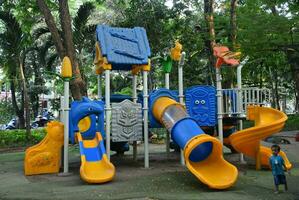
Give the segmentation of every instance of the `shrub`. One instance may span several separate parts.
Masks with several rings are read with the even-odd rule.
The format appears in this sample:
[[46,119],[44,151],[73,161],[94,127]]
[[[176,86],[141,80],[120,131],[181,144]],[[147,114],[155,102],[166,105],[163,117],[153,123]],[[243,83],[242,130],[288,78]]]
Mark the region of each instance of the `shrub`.
[[285,131],[298,130],[299,130],[299,115],[297,114],[295,115],[288,115],[288,120],[286,122],[285,126],[283,130]]
[[39,142],[45,137],[45,129],[35,129],[31,131],[32,135],[32,136],[28,141],[26,138],[26,130],[22,129],[17,129],[13,130],[1,130],[0,133],[0,147],[20,147],[27,146],[38,143]]

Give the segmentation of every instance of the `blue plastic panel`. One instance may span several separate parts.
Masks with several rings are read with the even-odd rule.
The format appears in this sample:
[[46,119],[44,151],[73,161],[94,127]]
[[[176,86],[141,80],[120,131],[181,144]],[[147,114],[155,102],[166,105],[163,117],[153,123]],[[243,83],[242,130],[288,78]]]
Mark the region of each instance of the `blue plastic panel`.
[[97,131],[101,133],[103,137],[105,136],[104,127],[104,103],[101,101],[92,101],[86,97],[82,97],[84,98],[80,101],[73,101],[71,105],[69,121],[69,138],[71,143],[75,143],[75,133],[79,130],[78,126],[78,122],[82,119],[87,116],[89,116],[91,120],[91,125],[89,129],[81,134],[82,134],[83,139],[90,139],[94,138]]
[[130,70],[133,65],[148,64],[148,59],[151,53],[145,29],[141,27],[136,27],[131,29],[129,28],[120,28],[110,27],[106,25],[98,25],[96,31],[97,42],[99,41],[102,53],[104,57],[106,57],[109,63],[112,64],[112,69],[117,70]]
[[187,111],[190,116],[196,120],[200,127],[201,126],[215,126],[216,122],[216,90],[214,87],[210,86],[194,86],[187,89],[185,95],[185,100]]
[[101,140],[96,147],[90,148],[85,148],[82,141],[79,142],[80,152],[81,155],[85,155],[85,157],[86,161],[91,162],[96,162],[102,160],[103,154],[106,154],[106,152],[103,140]]

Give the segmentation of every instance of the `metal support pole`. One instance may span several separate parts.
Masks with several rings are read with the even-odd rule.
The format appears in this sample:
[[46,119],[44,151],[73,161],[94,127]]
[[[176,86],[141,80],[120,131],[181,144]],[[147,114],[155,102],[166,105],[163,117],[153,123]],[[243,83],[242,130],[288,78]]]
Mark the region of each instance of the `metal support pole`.
[[70,81],[66,80],[64,82],[64,104],[63,113],[64,121],[63,119],[64,127],[64,162],[63,173],[66,174],[69,172],[69,164],[68,166],[69,158],[68,153],[69,135],[69,82]]
[[62,96],[60,96],[60,108],[59,117],[60,121],[64,124],[64,97]]
[[256,151],[256,170],[260,170],[261,168],[261,159],[260,146],[260,142],[259,140],[258,145]]
[[111,123],[110,125],[111,118],[111,114],[110,97],[110,70],[105,70],[105,101],[106,119],[106,151],[108,159],[109,161],[110,159],[110,137]]
[[222,99],[223,95],[222,95],[221,74],[220,68],[216,68],[216,79],[217,97],[217,110],[218,128],[218,133],[219,139],[222,145],[223,145],[223,101]]
[[98,88],[98,99],[101,100],[102,100],[102,77],[100,76],[102,76],[100,73],[98,76],[97,74]]
[[[184,101],[183,88],[183,68],[185,56],[186,55],[185,52],[182,52],[178,67],[178,75],[179,91],[179,103],[183,105],[184,105]],[[184,153],[182,149],[181,150],[181,157],[180,155],[181,159],[181,165],[185,166]]]
[[[170,149],[170,134],[167,130],[166,133],[166,151],[167,157],[169,157]],[[165,87],[166,89],[170,89],[170,86],[169,73],[165,73]]]
[[149,151],[148,134],[148,73],[147,71],[143,71],[143,104],[144,122],[144,166],[145,168],[149,168]]
[[[134,103],[137,103],[137,75],[133,75],[132,82],[133,89],[132,93],[133,91],[132,98]],[[135,160],[136,162],[137,158],[137,141],[133,141],[133,160]]]
[[168,89],[170,88],[170,84],[169,73],[165,73],[165,88]]
[[[237,86],[238,90],[237,107],[239,115],[239,117],[242,117],[243,98],[242,95],[242,69],[245,63],[248,61],[249,57],[247,56],[240,64],[237,68]],[[243,122],[241,118],[239,121],[239,131],[243,130]],[[240,153],[240,163],[246,163],[244,159],[244,157],[243,153]]]

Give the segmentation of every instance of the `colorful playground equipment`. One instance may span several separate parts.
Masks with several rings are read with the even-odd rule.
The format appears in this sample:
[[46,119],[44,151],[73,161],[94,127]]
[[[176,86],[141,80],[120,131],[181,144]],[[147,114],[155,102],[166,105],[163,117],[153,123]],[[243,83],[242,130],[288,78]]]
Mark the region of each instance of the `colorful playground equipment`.
[[[113,144],[126,144],[133,141],[133,159],[137,159],[137,141],[144,141],[144,167],[149,169],[149,145],[148,136],[149,128],[160,128],[165,127],[168,131],[166,143],[166,152],[169,153],[169,143],[171,138],[181,149],[181,164],[186,166],[201,182],[214,189],[225,189],[230,187],[237,181],[238,169],[223,158],[223,144],[229,146],[239,152],[256,159],[257,169],[268,164],[267,160],[271,153],[269,149],[260,145],[260,140],[279,131],[284,125],[287,118],[285,114],[277,110],[262,106],[269,102],[269,90],[250,88],[241,88],[241,69],[246,60],[240,63],[236,58],[237,54],[228,51],[226,47],[214,47],[214,53],[217,58],[216,67],[216,73],[217,87],[207,86],[194,86],[183,90],[183,69],[185,54],[182,50],[182,46],[177,40],[169,55],[163,62],[163,70],[165,74],[165,88],[148,92],[148,73],[150,69],[150,49],[145,30],[139,27],[131,28],[116,28],[103,25],[98,25],[96,32],[95,58],[94,62],[98,79],[98,100],[91,100],[85,97],[80,101],[73,101],[69,109],[69,81],[72,76],[70,60],[66,57],[63,61],[62,74],[65,81],[64,100],[62,104],[62,113],[61,120],[64,126],[58,122],[48,124],[46,137],[41,143],[26,150],[25,163],[25,175],[29,175],[45,173],[58,173],[60,164],[60,149],[64,144],[63,174],[68,174],[68,143],[79,143],[81,158],[80,177],[88,183],[104,183],[112,180],[115,175],[115,167],[110,161],[110,151]],[[110,83],[111,70],[132,71],[132,82],[133,94],[131,99],[127,98],[118,100],[111,104]],[[237,65],[238,83],[238,88],[228,89],[221,89],[221,68],[222,64],[231,65]],[[172,68],[172,61],[178,62],[178,91],[170,90],[169,85],[169,74]],[[143,89],[142,98],[137,97],[137,75],[142,72],[143,78]],[[242,130],[242,121],[245,115],[250,120],[255,120],[255,127]],[[203,131],[213,128],[218,125],[219,140]],[[105,76],[105,97],[103,98],[101,89],[103,73]],[[281,152],[288,168],[292,167],[285,154]],[[235,132],[237,123],[241,129]]]
[[26,150],[24,167],[25,169],[25,175],[29,175],[49,173],[55,173],[59,172],[61,155],[61,149],[63,145],[63,124],[59,122],[53,121],[47,124],[46,129],[47,134],[43,140],[38,144],[31,147]]
[[[273,134],[279,132],[283,128],[284,124],[287,119],[287,117],[284,113],[272,108],[256,106],[248,106],[247,109],[248,109],[247,114],[247,119],[255,121],[255,125],[254,127],[239,131],[229,136],[229,142],[237,151],[241,152],[250,157],[257,158],[257,165],[257,169],[260,169],[260,165],[269,167],[269,159],[272,155],[271,148],[266,147],[261,145],[260,142],[263,139]],[[292,166],[292,165],[289,161],[285,153],[281,150],[280,154],[283,158],[286,166],[289,170]]]

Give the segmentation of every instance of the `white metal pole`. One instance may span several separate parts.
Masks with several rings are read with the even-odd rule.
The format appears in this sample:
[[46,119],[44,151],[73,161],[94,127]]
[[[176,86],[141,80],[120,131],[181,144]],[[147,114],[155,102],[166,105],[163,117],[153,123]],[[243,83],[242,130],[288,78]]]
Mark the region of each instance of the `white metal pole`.
[[108,160],[110,160],[110,133],[111,125],[110,123],[111,119],[111,114],[110,97],[110,70],[105,70],[105,101],[106,119],[106,149]]
[[165,88],[168,89],[170,88],[170,84],[169,73],[165,73]]
[[[134,103],[137,103],[137,75],[133,74],[132,81],[132,82],[133,89],[132,94],[133,92],[132,97]],[[133,144],[133,160],[135,160],[136,162],[137,158],[137,141],[134,141]]]
[[[243,100],[242,93],[242,74],[241,72],[244,65],[248,60],[250,58],[247,56],[240,64],[237,68],[237,84],[238,92],[237,107],[239,115],[240,118],[242,115],[242,111],[243,103],[242,98]],[[239,121],[239,131],[242,130],[243,130],[243,122],[241,118]],[[244,157],[243,153],[240,153],[240,161],[241,163],[245,163]]]
[[68,160],[69,162],[68,153],[69,135],[69,82],[70,81],[66,80],[64,82],[64,112],[63,114],[64,120],[63,124],[64,122],[64,164],[63,173],[65,173],[65,174],[69,172],[69,165]]
[[[183,88],[183,69],[184,61],[186,53],[184,52],[182,52],[178,67],[178,75],[179,91],[179,103],[183,105],[184,105],[184,101]],[[181,160],[181,165],[185,165],[184,154],[183,150],[181,150],[181,158],[180,162]]]
[[219,141],[220,139],[222,146],[223,144],[223,110],[223,101],[222,99],[223,95],[222,95],[221,74],[220,68],[217,67],[216,70],[216,79],[217,97],[217,113],[218,125],[218,129]]
[[59,116],[60,120],[64,125],[64,97],[62,96],[60,96],[60,111]]
[[[169,157],[170,149],[170,134],[167,130],[166,133],[166,151],[167,157]],[[170,89],[170,86],[169,73],[165,73],[165,87],[166,89]]]
[[102,77],[101,76],[103,75],[99,74],[97,75],[98,87],[98,99],[101,100],[102,100]]
[[143,104],[144,122],[144,166],[145,168],[149,168],[149,151],[148,134],[148,73],[147,71],[143,71]]

